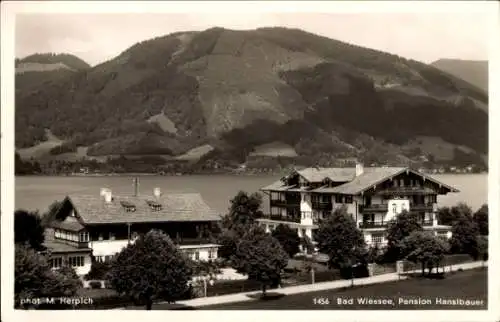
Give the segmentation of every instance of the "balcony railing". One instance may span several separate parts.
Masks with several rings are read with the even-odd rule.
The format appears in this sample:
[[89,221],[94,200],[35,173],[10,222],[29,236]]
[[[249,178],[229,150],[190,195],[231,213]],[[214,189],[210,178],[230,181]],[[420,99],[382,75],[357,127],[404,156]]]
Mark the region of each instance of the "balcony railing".
[[330,202],[317,201],[313,201],[312,203],[312,207],[313,209],[322,210],[332,210],[333,208],[333,204]]
[[291,201],[283,200],[271,200],[270,202],[270,206],[273,207],[300,207],[300,200],[289,200]]
[[410,210],[419,211],[425,211],[427,210],[432,211],[434,207],[434,204],[432,203],[424,203],[420,204],[410,204]]
[[[373,204],[371,205],[360,205],[359,208],[359,212],[363,213],[364,212],[385,212],[389,211],[389,204]],[[416,204],[410,203],[410,211],[431,211],[435,208],[433,203],[421,204]]]
[[[366,222],[361,222],[359,223],[359,227],[360,229],[379,228],[387,228],[389,225],[389,221],[364,221]],[[422,222],[421,220],[421,225],[426,227],[431,226],[433,226],[433,220],[423,220]]]
[[206,237],[202,238],[201,237],[199,238],[178,238],[174,239],[174,242],[179,245],[193,245],[208,244],[212,242],[212,240],[211,239]]
[[263,219],[279,221],[290,222],[300,223],[301,221],[301,217],[300,215],[290,216],[272,215],[268,214],[264,214],[258,219]]
[[388,222],[386,221],[365,221],[359,223],[359,227],[360,229],[377,228],[387,228],[388,226]]
[[415,186],[413,187],[394,187],[386,188],[381,190],[376,194],[387,195],[391,195],[395,194],[404,195],[411,195],[430,194],[435,192],[431,189],[426,187]]
[[429,226],[433,226],[433,220],[425,220],[421,222],[422,227],[423,226],[427,226],[425,227]]
[[387,204],[373,204],[369,205],[360,205],[359,208],[359,212],[363,213],[364,212],[387,212],[389,208],[389,205]]

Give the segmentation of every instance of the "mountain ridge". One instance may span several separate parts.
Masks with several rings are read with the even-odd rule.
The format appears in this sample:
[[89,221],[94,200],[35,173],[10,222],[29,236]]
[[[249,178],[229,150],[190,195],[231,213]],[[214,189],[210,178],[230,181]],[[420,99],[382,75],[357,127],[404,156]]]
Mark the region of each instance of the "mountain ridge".
[[[47,81],[32,91],[16,90],[16,129],[26,129],[16,133],[17,149],[27,148],[45,140],[46,128],[64,141],[60,152],[73,152],[78,147],[87,147],[89,155],[162,154],[168,158],[182,155],[195,148],[210,145],[202,160],[231,158],[241,163],[259,146],[278,141],[294,148],[298,155],[319,159],[321,154],[336,157],[367,154],[370,148],[364,137],[372,139],[407,160],[416,156],[404,151],[407,143],[419,136],[439,137],[453,145],[470,147],[476,154],[487,154],[487,95],[466,82],[430,66],[394,55],[341,42],[294,29],[270,28],[242,31],[213,28],[199,32],[176,33],[144,41],[129,48],[116,57],[99,65],[72,73],[67,79]],[[41,106],[43,110],[33,110],[33,106]]]
[[450,59],[443,58],[435,61],[429,64],[443,71],[453,75],[462,79],[477,87],[486,92],[488,92],[488,60],[472,60]]

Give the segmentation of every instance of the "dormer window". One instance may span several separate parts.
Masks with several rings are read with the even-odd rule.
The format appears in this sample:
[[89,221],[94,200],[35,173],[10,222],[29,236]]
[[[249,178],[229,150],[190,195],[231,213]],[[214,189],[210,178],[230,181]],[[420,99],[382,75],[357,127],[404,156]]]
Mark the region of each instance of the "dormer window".
[[147,203],[151,209],[151,210],[156,211],[160,211],[162,209],[162,205],[154,201],[147,201]]
[[136,210],[136,206],[133,204],[127,201],[121,201],[121,204],[125,211],[128,212],[135,212]]

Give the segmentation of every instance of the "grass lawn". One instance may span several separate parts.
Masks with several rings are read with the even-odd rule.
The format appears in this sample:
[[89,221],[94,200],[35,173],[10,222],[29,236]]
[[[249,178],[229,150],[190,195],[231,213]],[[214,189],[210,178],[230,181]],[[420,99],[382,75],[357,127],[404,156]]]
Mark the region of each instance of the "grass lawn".
[[[407,280],[343,289],[338,289],[284,296],[266,300],[253,300],[246,302],[233,303],[207,306],[196,308],[207,310],[231,310],[235,309],[250,310],[254,309],[261,310],[310,310],[314,309],[333,310],[353,310],[357,309],[372,310],[380,309],[384,310],[393,309],[407,310],[416,309],[425,310],[438,309],[471,309],[475,310],[487,309],[487,268],[478,268],[480,269],[469,270],[447,274],[446,278],[441,280],[422,278],[414,278]],[[437,303],[437,299],[453,300],[458,299],[463,300],[482,301],[482,305],[449,305]],[[392,300],[394,304],[364,304],[358,303],[358,299],[373,300]],[[419,301],[428,301],[428,303],[422,304],[415,303],[411,304],[400,303],[400,299]],[[159,304],[152,307],[157,310],[173,308],[166,305]],[[352,304],[338,304],[339,299],[352,302]],[[326,301],[330,304],[319,304]],[[184,307],[184,309],[196,309],[194,308]]]

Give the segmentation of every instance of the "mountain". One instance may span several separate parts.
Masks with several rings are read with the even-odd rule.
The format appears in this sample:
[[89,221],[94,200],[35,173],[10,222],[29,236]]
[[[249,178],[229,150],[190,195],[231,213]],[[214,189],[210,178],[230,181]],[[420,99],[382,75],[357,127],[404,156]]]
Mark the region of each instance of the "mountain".
[[204,31],[176,33],[138,43],[114,58],[100,65],[75,71],[62,79],[52,79],[24,91],[19,84],[19,73],[16,78],[16,146],[26,156],[43,145],[50,146],[51,154],[100,157],[124,155],[159,155],[166,159],[241,162],[281,155],[304,162],[327,163],[337,158],[360,157],[366,162],[399,163],[419,158],[444,161],[460,158],[469,162],[486,156],[488,143],[488,95],[464,81],[428,65],[401,57],[319,36],[298,29],[266,28],[244,31],[213,28]]
[[488,61],[459,60],[457,59],[440,59],[430,64],[433,66],[443,71],[462,79],[479,88],[488,93]]
[[41,85],[48,81],[55,80],[61,80],[77,71],[81,71],[90,68],[91,66],[80,58],[70,54],[61,54],[46,53],[42,54],[35,54],[19,59],[15,59],[16,89],[25,92],[33,88]]

